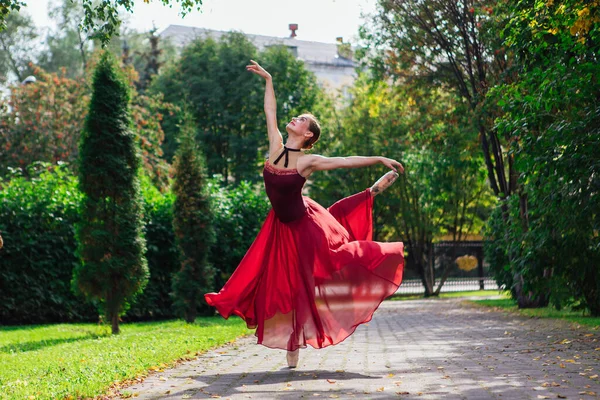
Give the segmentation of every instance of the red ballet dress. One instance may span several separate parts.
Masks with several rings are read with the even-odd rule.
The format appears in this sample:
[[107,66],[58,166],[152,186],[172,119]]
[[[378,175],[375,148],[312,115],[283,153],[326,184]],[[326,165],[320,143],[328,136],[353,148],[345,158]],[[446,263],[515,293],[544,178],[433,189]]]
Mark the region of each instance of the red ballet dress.
[[266,191],[272,207],[257,237],[230,278],[218,293],[209,293],[204,296],[208,304],[215,307],[225,319],[234,314],[244,319],[248,327],[254,329],[259,343],[268,347],[292,351],[310,345],[316,349],[339,343],[351,335],[358,325],[370,321],[374,312],[385,298],[395,293],[401,283],[404,264],[403,242],[385,243],[372,241],[372,196],[369,189],[339,201],[327,209],[300,193],[306,181],[295,169],[278,169],[266,161],[263,174]]

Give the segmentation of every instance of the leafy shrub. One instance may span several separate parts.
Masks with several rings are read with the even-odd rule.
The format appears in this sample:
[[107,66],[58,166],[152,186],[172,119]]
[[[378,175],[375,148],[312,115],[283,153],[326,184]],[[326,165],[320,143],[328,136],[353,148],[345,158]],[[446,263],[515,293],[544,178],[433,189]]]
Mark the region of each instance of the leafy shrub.
[[26,174],[32,177],[27,179],[18,172],[13,175],[11,180],[0,180],[0,227],[4,240],[4,247],[0,252],[0,318],[3,323],[38,323],[84,321],[91,321],[98,317],[93,305],[78,298],[72,293],[70,284],[74,265],[78,263],[75,253],[76,245],[74,228],[79,219],[78,210],[82,197],[77,188],[77,182],[64,165],[53,166],[37,163],[30,166]]

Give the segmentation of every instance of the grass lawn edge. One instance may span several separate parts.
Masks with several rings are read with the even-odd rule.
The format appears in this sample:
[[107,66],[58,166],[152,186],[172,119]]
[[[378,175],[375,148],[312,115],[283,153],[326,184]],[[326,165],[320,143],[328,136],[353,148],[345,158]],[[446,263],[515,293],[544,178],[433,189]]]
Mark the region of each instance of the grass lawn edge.
[[582,312],[578,312],[567,310],[557,310],[551,307],[537,308],[519,309],[514,300],[510,299],[500,299],[496,300],[480,299],[465,299],[460,303],[479,308],[486,308],[494,311],[508,313],[530,318],[540,318],[561,320],[581,326],[585,326],[596,330],[600,329],[600,317],[585,316]]
[[196,360],[202,355],[217,348],[234,345],[238,340],[249,336],[253,334],[253,332],[248,332],[226,342],[207,349],[198,351],[190,355],[185,355],[174,360],[161,363],[165,366],[160,369],[155,369],[151,368],[137,375],[136,377],[125,379],[117,383],[112,384],[102,393],[92,398],[95,400],[100,400],[113,399],[117,397],[126,398],[135,398],[134,393],[123,393],[122,391],[135,384],[142,383],[147,378],[151,376],[166,371],[164,370],[175,368],[181,364],[186,362],[190,362]]

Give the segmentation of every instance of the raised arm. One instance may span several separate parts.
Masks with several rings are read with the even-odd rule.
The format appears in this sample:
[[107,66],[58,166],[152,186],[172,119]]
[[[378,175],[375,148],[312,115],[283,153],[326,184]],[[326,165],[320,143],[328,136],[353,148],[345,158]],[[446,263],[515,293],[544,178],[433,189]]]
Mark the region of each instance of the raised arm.
[[304,176],[308,176],[314,171],[338,169],[339,168],[354,168],[370,166],[380,163],[396,172],[403,173],[405,168],[397,161],[389,158],[377,156],[366,157],[360,156],[338,157],[326,157],[318,155],[310,155],[302,157],[302,163],[301,174]]
[[269,150],[270,154],[282,148],[283,144],[283,139],[277,125],[277,117],[276,113],[277,109],[274,89],[271,75],[254,60],[250,60],[251,64],[246,66],[247,70],[255,74],[264,78],[266,83],[264,101],[264,109],[266,117],[267,127],[269,142]]

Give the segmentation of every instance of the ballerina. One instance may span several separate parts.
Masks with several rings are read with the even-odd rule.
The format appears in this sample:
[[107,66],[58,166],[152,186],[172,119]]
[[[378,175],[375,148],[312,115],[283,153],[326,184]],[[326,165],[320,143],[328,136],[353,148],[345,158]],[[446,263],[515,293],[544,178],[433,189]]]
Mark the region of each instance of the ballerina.
[[[389,187],[404,169],[398,161],[386,157],[372,156],[326,157],[302,152],[311,148],[319,138],[321,130],[318,120],[311,113],[292,118],[286,127],[288,138],[285,144],[277,126],[275,94],[271,75],[254,60],[246,69],[266,80],[264,104],[269,142],[269,157],[263,171],[266,192],[272,207],[257,237],[230,278],[219,292],[204,295],[208,304],[215,307],[225,319],[234,314],[244,319],[248,327],[254,329],[260,345],[287,350],[287,365],[292,368],[297,366],[300,349],[308,345],[317,348],[338,344],[351,335],[358,325],[369,321],[382,301],[396,292],[401,282],[404,263],[402,242],[385,243],[372,241],[372,211],[373,197]],[[300,193],[307,179],[315,171],[372,166],[380,163],[391,169],[370,188],[339,201],[327,209]]]

